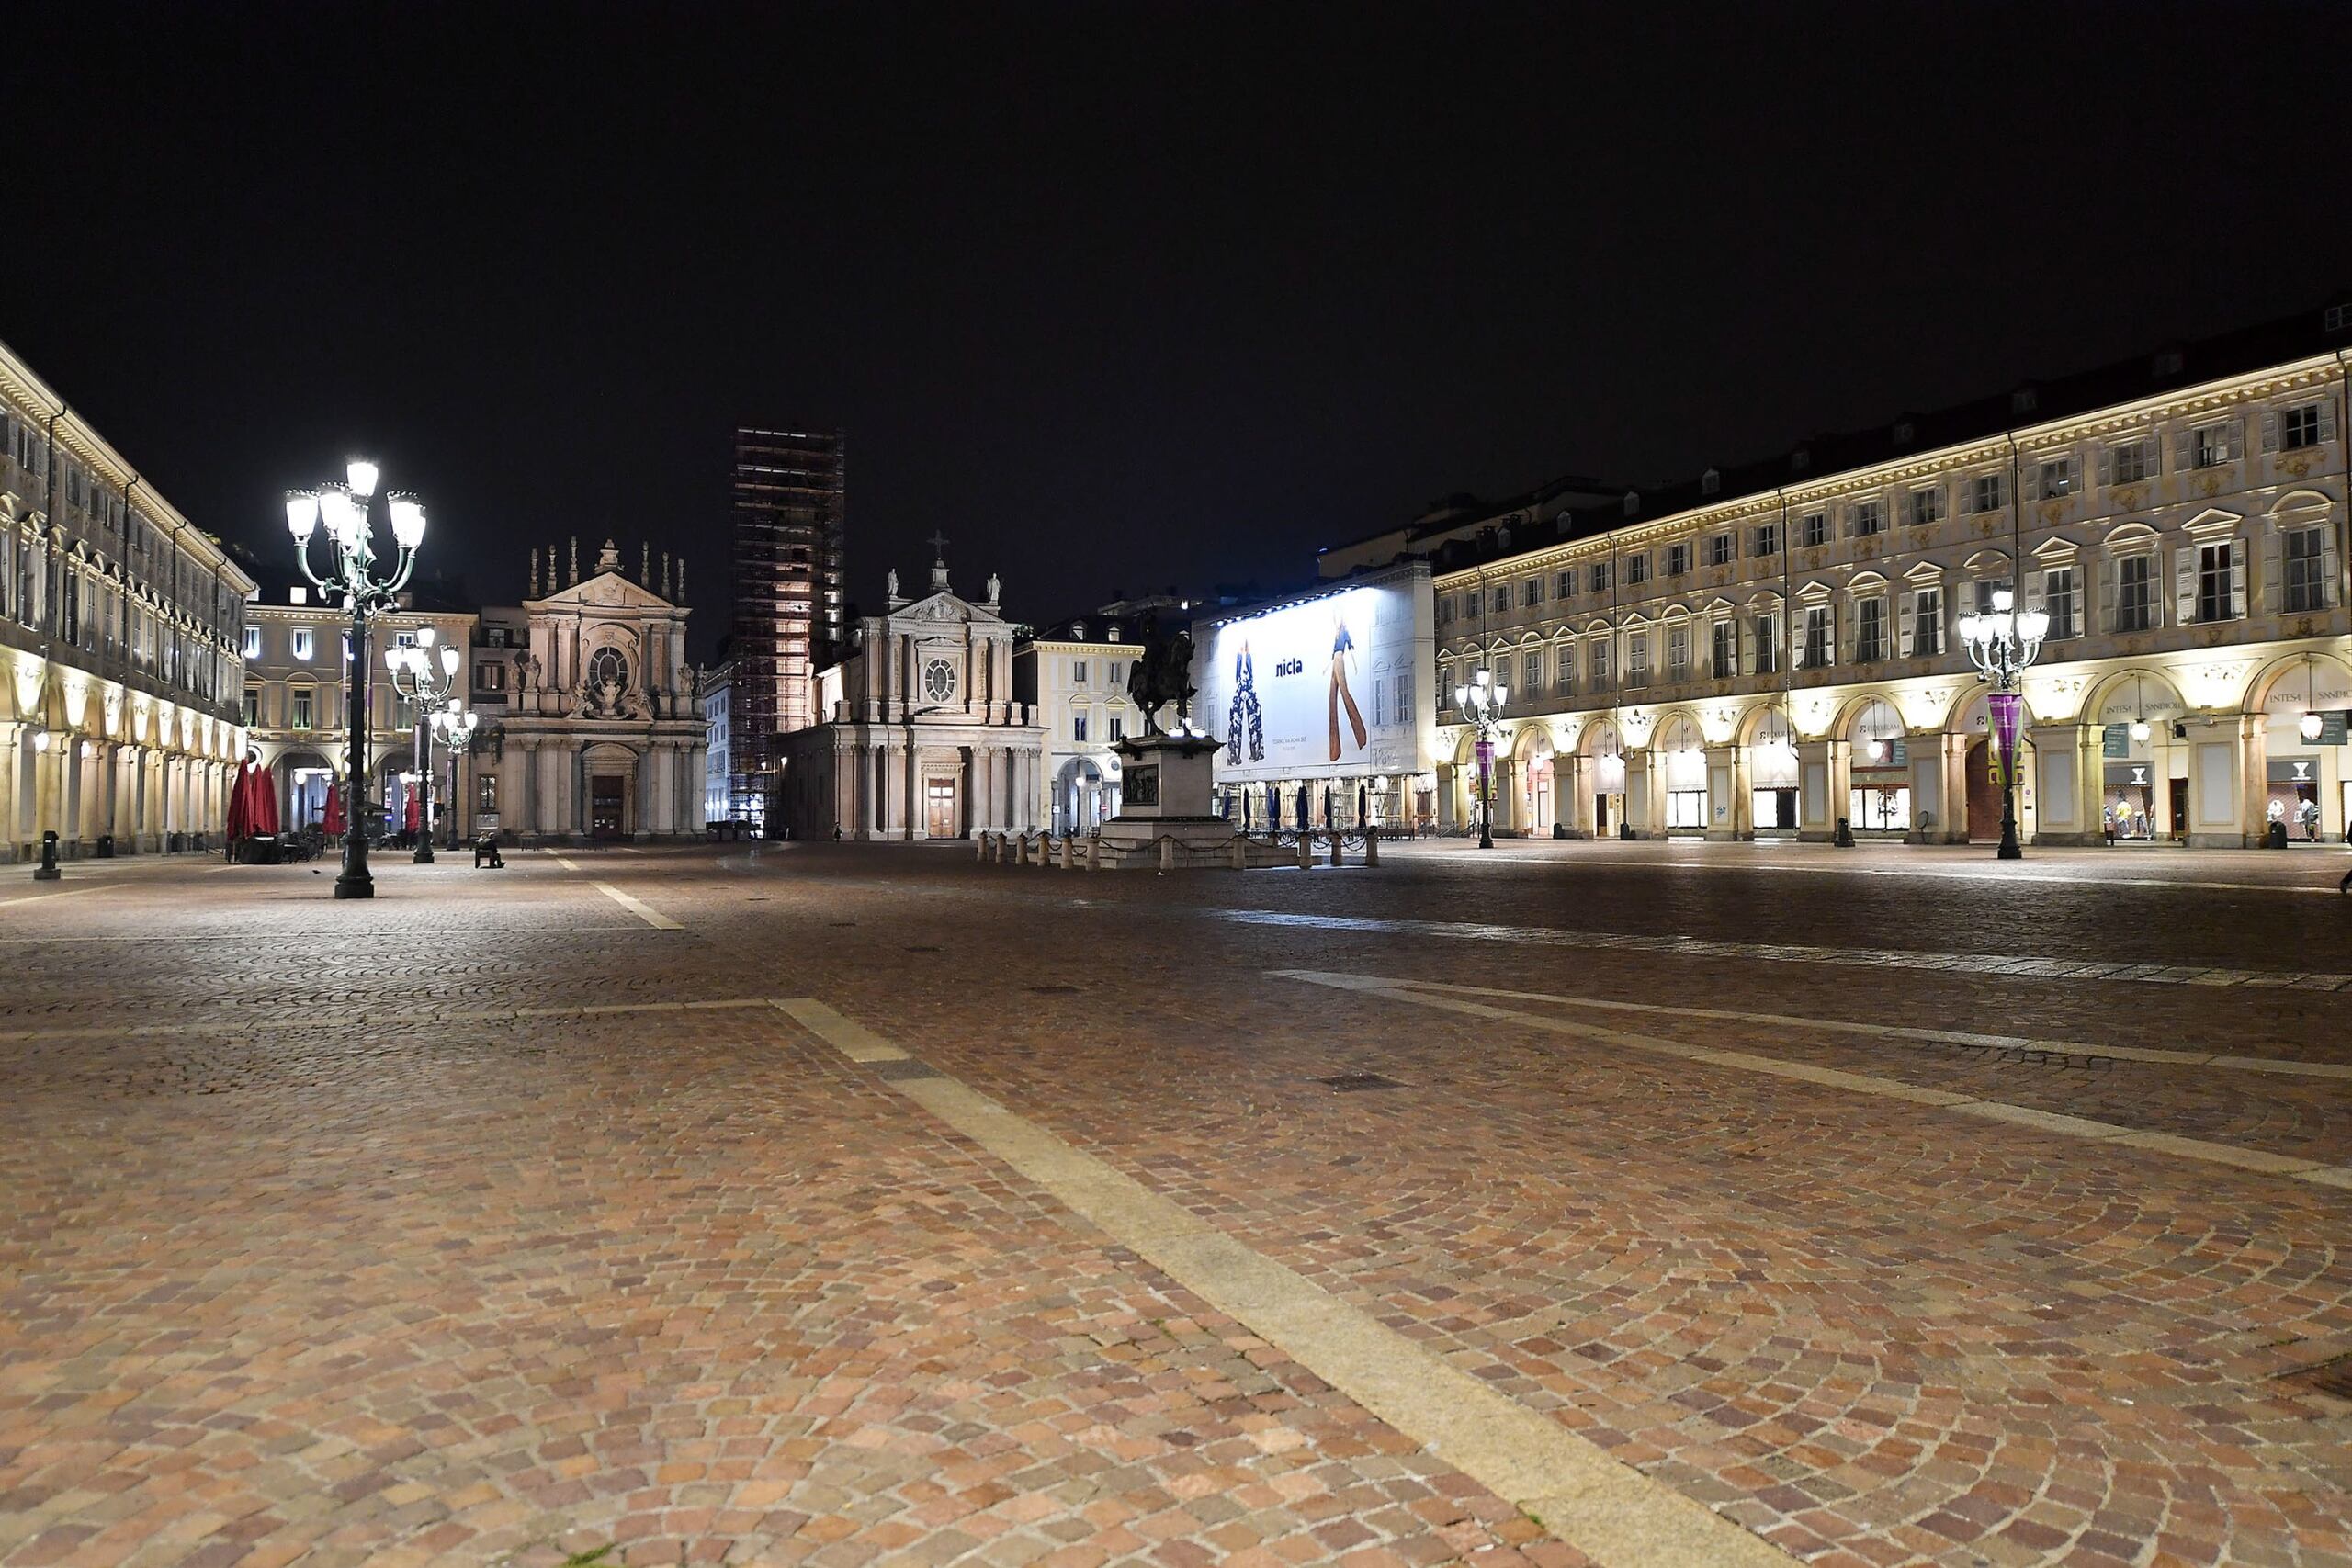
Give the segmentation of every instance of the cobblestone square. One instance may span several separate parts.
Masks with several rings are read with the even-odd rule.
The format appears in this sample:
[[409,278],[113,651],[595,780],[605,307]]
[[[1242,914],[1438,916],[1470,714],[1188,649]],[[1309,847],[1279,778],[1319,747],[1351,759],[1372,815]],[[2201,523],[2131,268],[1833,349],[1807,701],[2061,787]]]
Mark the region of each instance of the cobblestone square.
[[969,848],[766,844],[516,853],[503,874],[380,863],[376,900],[338,904],[309,868],[128,860],[0,887],[0,1562],[13,1564],[866,1563],[1998,1565],[2352,1564],[2352,902],[2335,894],[2341,853],[1902,851],[1786,845],[1444,842],[1393,846],[1381,867],[1119,875],[977,863]]

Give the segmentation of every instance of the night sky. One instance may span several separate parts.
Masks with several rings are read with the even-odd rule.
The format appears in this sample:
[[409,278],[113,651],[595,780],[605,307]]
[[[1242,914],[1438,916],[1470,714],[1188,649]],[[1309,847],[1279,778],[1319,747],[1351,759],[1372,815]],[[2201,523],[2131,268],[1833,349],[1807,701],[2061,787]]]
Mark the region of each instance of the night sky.
[[1566,471],[1649,483],[2152,346],[2312,306],[2352,280],[2341,87],[2344,13],[2335,6],[1555,7],[533,6],[24,6],[10,13],[0,77],[0,333],[200,525],[285,558],[278,491],[334,476],[346,450],[368,449],[433,512],[427,555],[481,601],[518,597],[530,544],[648,538],[691,558],[700,654],[723,628],[729,432],[736,423],[837,423],[849,429],[852,592],[872,608],[888,565],[918,580],[935,527],[966,589],[1001,571],[1011,615],[1038,621],[1148,587],[1309,576],[1314,548],[1395,525],[1450,491],[1504,496]]

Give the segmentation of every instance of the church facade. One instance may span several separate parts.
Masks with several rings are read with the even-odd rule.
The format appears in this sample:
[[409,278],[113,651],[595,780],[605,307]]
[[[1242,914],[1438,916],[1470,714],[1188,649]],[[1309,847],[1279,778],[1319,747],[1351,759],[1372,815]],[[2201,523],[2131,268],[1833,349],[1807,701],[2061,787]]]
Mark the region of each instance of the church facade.
[[890,574],[884,615],[862,618],[854,630],[854,653],[815,676],[818,724],[776,737],[783,773],[778,795],[786,831],[794,838],[912,840],[965,838],[981,830],[1035,831],[1043,785],[1044,733],[1033,707],[1013,694],[1013,625],[1000,615],[998,583],[990,577],[985,600],[975,604],[953,593],[944,559],[933,562],[930,593],[913,601],[899,595],[896,571]]
[[[551,550],[546,595],[526,600],[527,646],[513,657],[514,682],[506,713],[498,722],[494,757],[476,760],[477,773],[492,775],[495,799],[485,801],[508,839],[534,844],[699,838],[702,834],[706,732],[686,649],[686,609],[648,583],[627,577],[616,547],[607,540],[591,575],[558,590]],[[650,559],[639,575],[651,577]]]

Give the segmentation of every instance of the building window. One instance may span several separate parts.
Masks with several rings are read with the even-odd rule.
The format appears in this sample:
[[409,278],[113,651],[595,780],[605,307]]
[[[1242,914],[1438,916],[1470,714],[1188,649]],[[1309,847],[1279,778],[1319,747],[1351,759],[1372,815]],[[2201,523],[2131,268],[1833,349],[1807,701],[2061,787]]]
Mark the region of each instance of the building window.
[[1557,574],[1555,588],[1555,598],[1564,601],[1571,597],[1573,591],[1574,573],[1572,570],[1562,570]]
[[1588,575],[1589,592],[1597,594],[1608,592],[1611,587],[1611,563],[1603,561],[1592,564],[1589,569]]
[[498,811],[497,776],[493,773],[481,773],[476,776],[476,810],[481,813],[494,814]]
[[1125,738],[1124,714],[1115,712],[1108,716],[1108,739],[1114,742],[1119,741]]
[[1104,680],[1106,687],[1114,692],[1125,689],[1125,664],[1118,660],[1104,660]]
[[1828,536],[1828,525],[1826,514],[1823,513],[1814,513],[1804,516],[1802,521],[1802,541],[1804,547],[1817,547],[1826,544]]
[[2228,462],[2235,456],[2231,438],[2233,427],[2225,423],[2197,428],[2192,434],[2191,458],[2193,467],[2199,468],[2213,467]]
[[1883,599],[1874,596],[1859,601],[1857,606],[1857,634],[1855,658],[1859,662],[1876,662],[1885,658],[1885,604]]
[[478,690],[489,692],[501,692],[505,689],[506,665],[496,661],[485,661],[475,665],[475,685]]
[[1541,602],[1541,581],[1539,578],[1530,577],[1521,582],[1521,606],[1527,608],[1536,607]]
[[306,627],[297,627],[292,630],[289,640],[291,655],[295,660],[309,660],[313,655],[313,636],[311,630]]
[[2117,590],[2115,628],[2118,632],[2145,631],[2152,628],[2154,602],[2151,590],[2152,556],[2143,554],[2122,558],[2117,561]]
[[254,687],[248,687],[243,691],[243,723],[248,728],[257,728],[259,723],[259,711],[260,691]]
[[1625,682],[1628,689],[1645,686],[1648,673],[1648,638],[1646,633],[1634,633],[1628,637],[1628,655]]
[[1708,542],[1708,561],[1711,566],[1723,566],[1730,564],[1734,558],[1734,537],[1729,532],[1713,536]]
[[1649,557],[1645,552],[1627,557],[1627,567],[1626,581],[1629,586],[1639,585],[1646,581],[1649,574]]
[[2286,449],[2298,449],[2316,446],[2323,438],[2321,419],[2322,406],[2316,402],[2285,410],[2280,421],[2281,446]]
[[1942,490],[1938,486],[1913,490],[1909,496],[1909,520],[1914,525],[1935,524],[1942,519]]
[[1588,660],[1590,677],[1596,688],[1609,679],[1611,669],[1611,645],[1606,639],[1597,639],[1591,643]]
[[1508,584],[1497,586],[1493,591],[1492,599],[1493,613],[1501,614],[1508,612],[1510,607],[1510,592]]
[[1668,677],[1670,682],[1679,682],[1688,679],[1690,671],[1690,640],[1688,625],[1676,625],[1668,628]]
[[1943,653],[1942,592],[1939,586],[1916,590],[1913,596],[1913,619],[1911,653],[1913,657],[1930,657]]
[[1542,651],[1538,649],[1526,652],[1522,659],[1522,677],[1524,692],[1532,698],[1544,691]]
[[1557,691],[1565,694],[1574,690],[1574,649],[1573,645],[1564,642],[1555,646],[1555,668]]
[[2038,484],[2041,497],[2046,500],[2064,497],[2075,492],[2076,482],[2075,461],[2072,455],[2041,463],[2038,469]]
[[1720,681],[1733,679],[1737,675],[1736,623],[1728,619],[1719,619],[1713,624],[1711,634],[1711,678]]
[[1677,577],[1684,575],[1689,571],[1690,565],[1690,547],[1687,544],[1676,544],[1668,547],[1667,554],[1667,572],[1668,576]]
[[2047,570],[2043,574],[2044,609],[2050,618],[2046,637],[2052,640],[2069,639],[2079,634],[2080,620],[2079,595],[2075,570],[2071,568]]
[[1780,526],[1776,522],[1760,525],[1755,531],[1754,554],[1759,557],[1772,557],[1781,554]]
[[1071,669],[1072,684],[1082,686],[1088,683],[1087,661],[1083,660],[1072,660]]
[[2141,482],[2147,479],[2151,466],[2150,444],[2143,439],[2117,445],[2110,448],[2109,455],[2113,483],[2123,484]]
[[1081,708],[1072,709],[1071,716],[1073,739],[1080,744],[1089,741],[1089,716],[1087,711]]
[[2283,535],[2282,547],[2284,564],[2284,608],[2290,613],[2317,612],[2325,608],[2326,586],[2324,573],[2324,529],[2316,527],[2290,530]]
[[261,628],[257,626],[249,626],[243,628],[242,640],[243,657],[248,660],[257,660],[261,654]]
[[2195,616],[2198,623],[2218,622],[2235,618],[2237,596],[2235,590],[2236,568],[2233,543],[2224,541],[2202,546],[2199,548]]
[[1971,483],[1971,512],[1979,514],[2001,510],[2006,502],[2004,476],[1998,473],[1977,475]]
[[1855,534],[1859,536],[1868,536],[1879,534],[1883,527],[1883,514],[1880,501],[1870,500],[1858,502],[1854,509]]
[[1802,664],[1804,668],[1815,669],[1826,667],[1833,661],[1832,613],[1826,605],[1807,606]]
[[309,687],[295,688],[292,693],[291,728],[298,729],[308,729],[312,728],[313,717],[312,711],[313,693]]
[[1758,674],[1772,674],[1780,671],[1781,637],[1778,614],[1765,613],[1754,616],[1753,632],[1755,649],[1755,672]]

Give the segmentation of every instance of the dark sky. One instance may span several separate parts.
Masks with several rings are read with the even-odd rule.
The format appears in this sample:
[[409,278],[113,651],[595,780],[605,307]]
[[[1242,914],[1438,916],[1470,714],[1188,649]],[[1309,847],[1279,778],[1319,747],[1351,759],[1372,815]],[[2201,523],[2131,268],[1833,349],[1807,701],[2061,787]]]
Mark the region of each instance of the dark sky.
[[1453,490],[1503,495],[1569,470],[1644,483],[1780,449],[1808,431],[1860,424],[2313,304],[2351,279],[2338,8],[2312,6],[25,6],[7,23],[0,333],[199,525],[283,556],[277,495],[366,447],[433,510],[427,555],[492,601],[520,594],[526,547],[576,535],[684,551],[706,654],[723,620],[728,432],[739,421],[847,426],[853,594],[872,605],[887,565],[919,573],[935,526],[966,588],[1000,570],[1012,615],[1038,621],[1146,586],[1307,575],[1315,547],[1390,525]]

